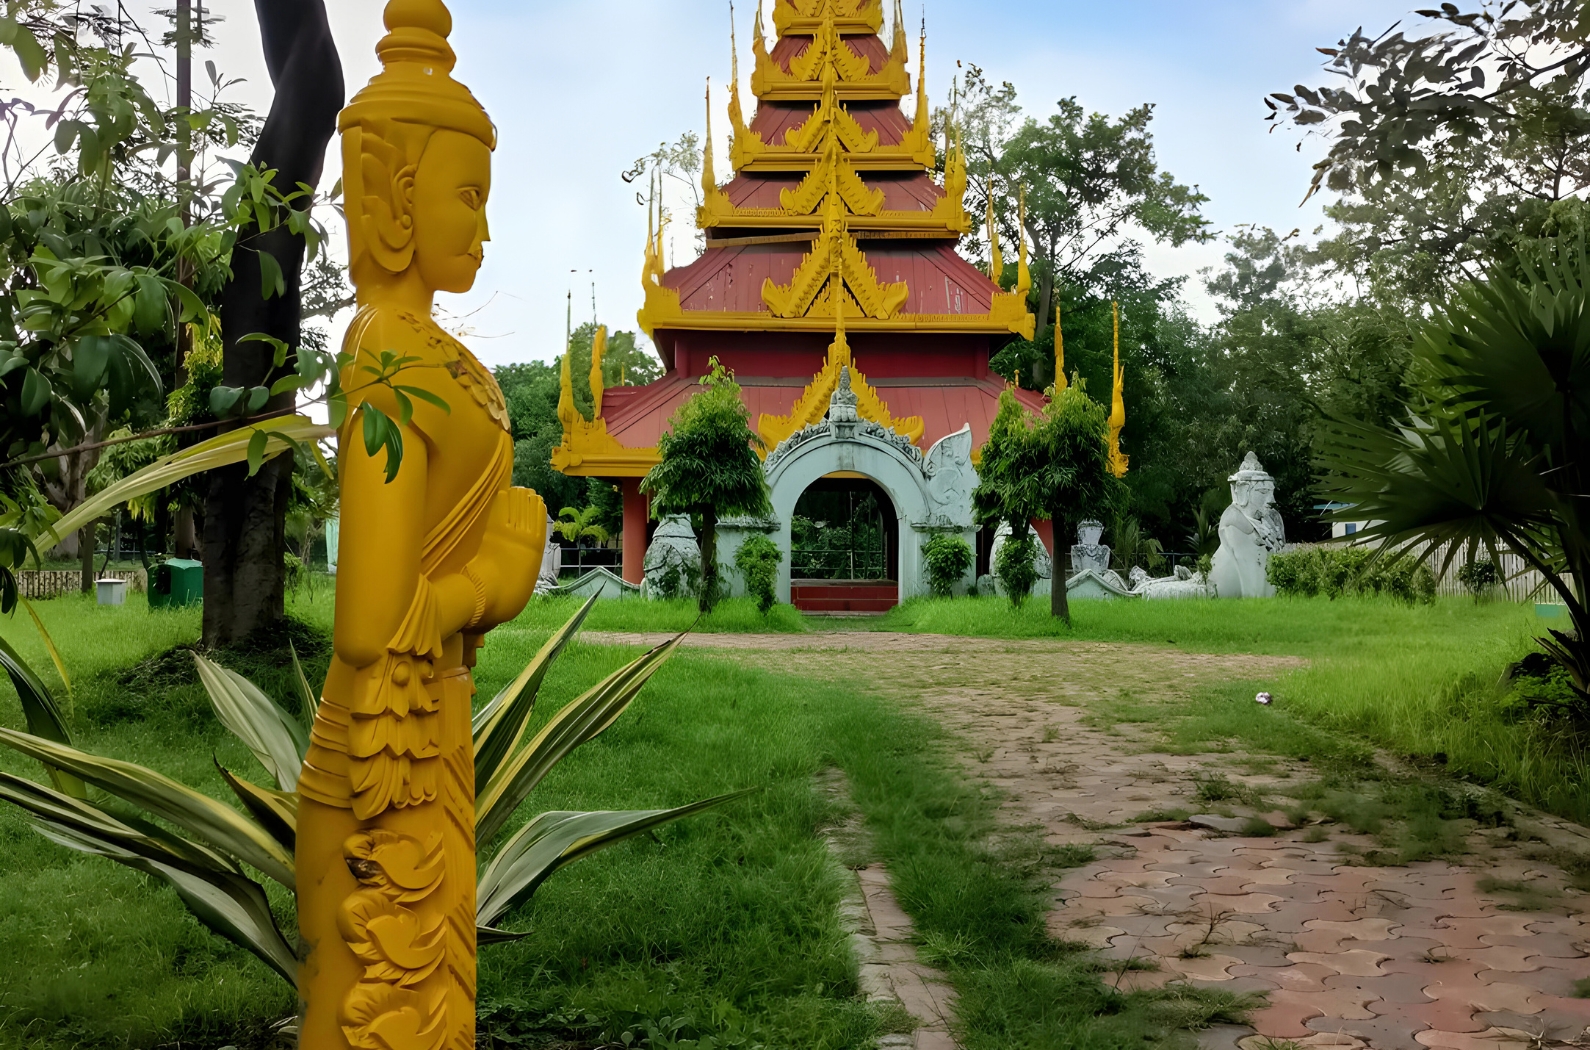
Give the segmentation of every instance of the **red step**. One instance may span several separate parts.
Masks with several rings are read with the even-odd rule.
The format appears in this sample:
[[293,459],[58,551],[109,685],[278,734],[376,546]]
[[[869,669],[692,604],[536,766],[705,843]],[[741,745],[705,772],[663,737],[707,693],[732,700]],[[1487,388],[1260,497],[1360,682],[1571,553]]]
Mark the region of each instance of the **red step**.
[[899,585],[890,581],[793,581],[791,589],[792,605],[804,612],[884,613],[899,603]]

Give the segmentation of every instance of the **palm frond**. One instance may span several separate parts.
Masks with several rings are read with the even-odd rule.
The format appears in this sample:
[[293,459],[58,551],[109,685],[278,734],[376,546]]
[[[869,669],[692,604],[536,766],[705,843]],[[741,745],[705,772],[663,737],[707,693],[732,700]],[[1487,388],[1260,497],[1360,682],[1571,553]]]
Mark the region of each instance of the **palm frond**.
[[[30,666],[4,638],[0,638],[0,660],[19,697],[28,729],[32,735],[61,744],[71,745],[71,736],[60,710],[48,688]],[[45,762],[45,769],[58,790],[79,799],[87,798],[87,789],[82,780],[55,766]]]

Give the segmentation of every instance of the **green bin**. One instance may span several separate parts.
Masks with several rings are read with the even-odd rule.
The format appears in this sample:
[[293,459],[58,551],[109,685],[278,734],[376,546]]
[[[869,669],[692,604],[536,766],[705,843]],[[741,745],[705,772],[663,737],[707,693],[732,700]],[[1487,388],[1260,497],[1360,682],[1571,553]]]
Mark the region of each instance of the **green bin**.
[[199,561],[184,559],[168,559],[154,567],[150,575],[148,594],[148,604],[150,608],[170,608],[183,607],[201,603],[203,594],[203,568]]

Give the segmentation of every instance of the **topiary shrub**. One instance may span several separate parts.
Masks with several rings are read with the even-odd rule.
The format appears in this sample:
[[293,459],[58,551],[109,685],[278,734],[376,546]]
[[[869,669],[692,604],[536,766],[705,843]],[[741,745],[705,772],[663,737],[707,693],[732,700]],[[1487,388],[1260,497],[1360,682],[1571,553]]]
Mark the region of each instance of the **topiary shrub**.
[[1330,599],[1355,595],[1384,595],[1409,603],[1433,604],[1436,594],[1435,578],[1428,568],[1409,559],[1376,558],[1373,550],[1362,547],[1329,547],[1321,546],[1274,554],[1268,563],[1267,578],[1280,595],[1310,597],[1322,595]]
[[765,616],[776,603],[775,589],[782,552],[774,542],[765,535],[754,535],[745,540],[736,553],[734,562],[745,580],[748,592],[757,599],[759,611]]
[[923,546],[924,569],[931,592],[939,597],[950,597],[956,584],[961,581],[974,562],[975,556],[971,546],[960,536],[946,533],[935,536]]
[[1011,536],[1001,545],[996,559],[995,572],[1003,585],[1013,605],[1019,609],[1030,595],[1038,577],[1037,569],[1035,564],[1038,540],[1032,530],[1024,527],[1019,533]]

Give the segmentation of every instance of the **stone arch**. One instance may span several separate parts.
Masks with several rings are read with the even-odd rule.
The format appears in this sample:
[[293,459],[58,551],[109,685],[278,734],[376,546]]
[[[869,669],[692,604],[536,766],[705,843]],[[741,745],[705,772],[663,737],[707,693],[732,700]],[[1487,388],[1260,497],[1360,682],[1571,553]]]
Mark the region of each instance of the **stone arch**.
[[889,440],[862,431],[839,437],[831,432],[802,440],[792,447],[779,449],[768,478],[776,527],[774,538],[785,555],[780,567],[779,600],[790,601],[791,522],[797,502],[810,485],[829,475],[846,471],[861,474],[875,483],[892,502],[897,521],[898,535],[900,599],[922,592],[921,537],[919,527],[931,522],[931,505],[920,454]]

